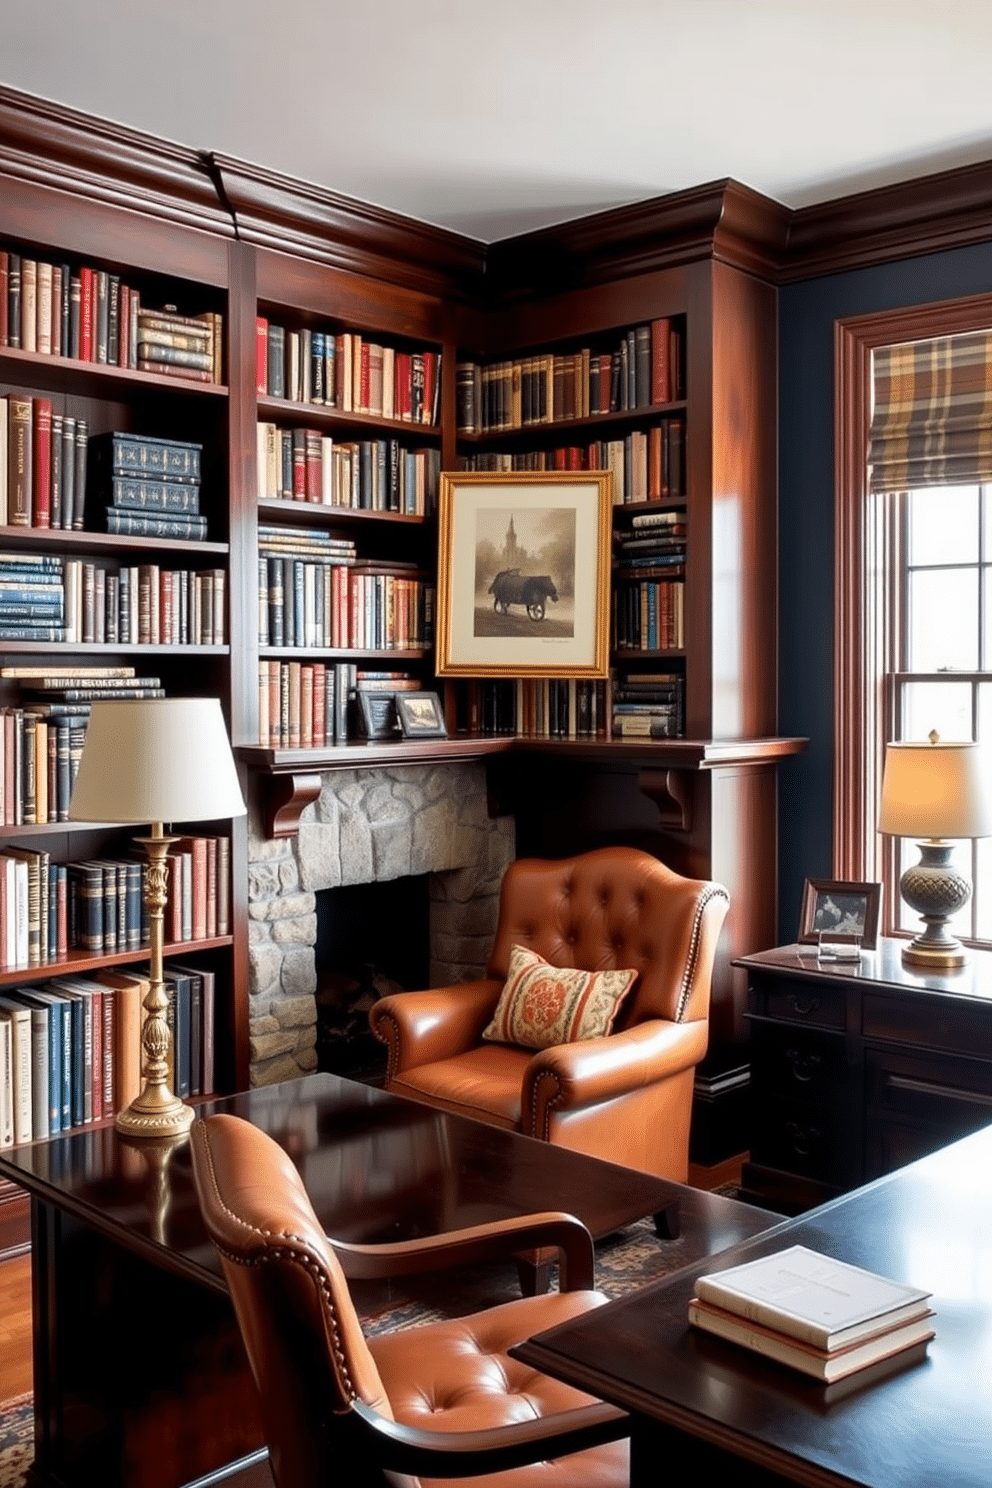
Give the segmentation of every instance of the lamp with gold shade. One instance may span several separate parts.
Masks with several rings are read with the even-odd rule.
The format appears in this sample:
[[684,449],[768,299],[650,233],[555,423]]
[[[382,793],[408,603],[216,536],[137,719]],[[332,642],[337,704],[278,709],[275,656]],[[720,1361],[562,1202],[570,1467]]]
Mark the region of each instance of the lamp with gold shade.
[[920,862],[906,869],[900,883],[902,897],[923,919],[926,929],[904,948],[902,955],[906,965],[938,971],[966,964],[968,951],[950,931],[947,922],[967,904],[971,895],[971,881],[951,863],[954,840],[992,836],[992,802],[978,745],[973,742],[943,742],[934,730],[926,742],[900,742],[887,745],[878,824],[879,833],[916,839],[921,853]]
[[169,1075],[171,1039],[167,1018],[168,999],[163,986],[163,918],[167,895],[167,853],[175,838],[164,833],[164,823],[226,819],[246,812],[219,700],[211,698],[169,698],[93,702],[69,810],[70,820],[150,824],[149,834],[141,839],[148,857],[144,893],[149,925],[149,984],[142,1035],[142,1092],[116,1119],[116,1128],[126,1136],[174,1137],[187,1131],[195,1113],[171,1091]]

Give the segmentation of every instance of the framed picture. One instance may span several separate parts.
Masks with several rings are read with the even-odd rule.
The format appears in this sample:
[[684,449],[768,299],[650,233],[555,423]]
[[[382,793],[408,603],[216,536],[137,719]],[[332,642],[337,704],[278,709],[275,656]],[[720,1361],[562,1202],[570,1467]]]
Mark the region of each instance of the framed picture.
[[368,692],[359,690],[356,695],[356,720],[360,734],[369,740],[381,740],[397,738],[401,735],[395,702],[395,695],[390,692]]
[[434,692],[412,692],[395,694],[396,710],[404,738],[437,737],[446,737],[446,729],[439,696]]
[[858,938],[863,949],[876,949],[882,884],[827,880],[805,879],[798,943],[816,945],[824,934]]
[[439,507],[437,674],[473,677],[606,677],[608,670],[610,552],[612,477],[609,473],[493,473],[442,474]]

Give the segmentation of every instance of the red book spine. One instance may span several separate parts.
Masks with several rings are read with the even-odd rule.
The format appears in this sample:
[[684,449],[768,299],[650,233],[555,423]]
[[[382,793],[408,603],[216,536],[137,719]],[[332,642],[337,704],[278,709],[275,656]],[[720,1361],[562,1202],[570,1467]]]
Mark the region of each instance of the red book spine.
[[103,1116],[108,1117],[114,1114],[114,1054],[116,1042],[116,1032],[115,1021],[117,1010],[117,1002],[113,992],[109,988],[102,993],[103,1015],[103,1055],[102,1062],[103,1081],[102,1102]]
[[313,669],[313,745],[318,748],[323,747],[326,741],[325,724],[326,698],[326,666],[322,663],[315,663]]
[[258,394],[266,395],[268,391],[268,322],[266,318],[258,316],[256,320],[256,390]]
[[126,368],[129,364],[129,357],[131,322],[131,290],[125,285],[121,284],[119,288],[118,331],[118,365]]
[[653,404],[668,402],[672,395],[669,357],[671,324],[667,318],[655,320],[651,324],[651,380],[650,397]]
[[367,412],[370,406],[370,348],[369,343],[363,342],[361,348],[360,373],[360,396],[358,406],[358,411]]
[[90,999],[92,1012],[92,1112],[94,1121],[102,1120],[104,1113],[103,1101],[104,1083],[104,1036],[103,995],[94,991]]
[[423,357],[424,378],[423,395],[423,404],[421,416],[421,422],[430,423],[433,405],[434,389],[434,384],[436,373],[436,355],[432,352],[424,352]]
[[93,360],[93,315],[94,311],[93,272],[91,268],[82,266],[79,273],[80,287],[80,342],[79,355],[81,360],[88,361]]
[[206,934],[209,939],[217,935],[217,865],[218,839],[210,836],[206,841]]
[[49,528],[51,524],[51,438],[52,404],[50,399],[38,397],[34,401],[33,507],[32,525],[39,528]]

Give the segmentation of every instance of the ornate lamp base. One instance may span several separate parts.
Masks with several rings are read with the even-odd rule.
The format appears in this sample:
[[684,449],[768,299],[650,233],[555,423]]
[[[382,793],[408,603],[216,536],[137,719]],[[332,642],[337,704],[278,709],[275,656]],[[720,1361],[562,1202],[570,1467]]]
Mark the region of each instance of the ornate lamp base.
[[[126,1108],[119,1113],[115,1120],[115,1128],[122,1135],[134,1137],[167,1138],[186,1134],[194,1119],[195,1111],[176,1096],[165,1102],[139,1096]],[[148,1090],[145,1095],[151,1098],[156,1092]]]
[[968,961],[968,951],[947,927],[948,920],[967,904],[971,895],[971,884],[950,862],[952,843],[932,840],[918,843],[922,860],[906,870],[901,880],[901,893],[907,904],[921,915],[926,927],[902,952],[903,964],[939,971],[963,966]]

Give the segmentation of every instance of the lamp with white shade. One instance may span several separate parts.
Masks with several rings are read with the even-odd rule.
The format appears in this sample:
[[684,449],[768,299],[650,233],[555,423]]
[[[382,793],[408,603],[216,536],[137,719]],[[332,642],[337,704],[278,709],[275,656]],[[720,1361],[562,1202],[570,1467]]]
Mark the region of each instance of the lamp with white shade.
[[141,839],[148,857],[144,895],[149,924],[149,991],[143,1004],[146,1012],[142,1034],[142,1092],[116,1119],[117,1129],[128,1136],[171,1137],[187,1131],[195,1113],[171,1091],[169,1076],[171,1038],[167,1018],[168,999],[163,986],[163,919],[167,896],[167,850],[175,838],[164,833],[164,823],[224,819],[245,814],[244,802],[219,701],[212,698],[169,698],[93,702],[69,809],[70,820],[150,824],[150,833]]
[[992,803],[979,746],[973,742],[943,742],[934,730],[926,742],[900,742],[887,745],[878,824],[879,833],[916,839],[921,852],[920,862],[907,868],[900,882],[902,897],[923,919],[926,929],[903,949],[903,960],[907,965],[940,970],[965,965],[968,950],[950,932],[947,922],[967,904],[971,895],[971,881],[951,863],[954,840],[992,836]]

